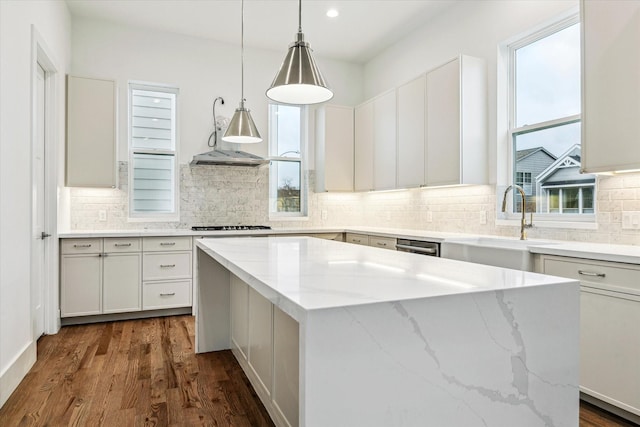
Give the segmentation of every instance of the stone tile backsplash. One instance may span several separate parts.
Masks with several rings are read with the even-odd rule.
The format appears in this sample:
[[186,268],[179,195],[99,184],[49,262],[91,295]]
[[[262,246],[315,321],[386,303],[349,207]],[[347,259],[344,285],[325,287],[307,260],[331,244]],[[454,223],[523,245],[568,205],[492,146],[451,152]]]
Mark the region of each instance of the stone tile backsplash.
[[[192,166],[185,164],[180,166],[180,222],[130,222],[127,217],[128,209],[128,162],[121,162],[119,166],[120,187],[116,189],[92,189],[70,188],[71,227],[72,231],[91,230],[162,229],[189,228],[193,225],[261,224],[279,228],[305,228],[353,226],[391,227],[518,237],[520,227],[496,225],[497,201],[495,186],[472,186],[362,193],[314,193],[314,171],[309,172],[308,217],[283,220],[270,220],[268,213],[268,168],[256,168],[221,166]],[[597,189],[597,229],[549,228],[537,227],[527,230],[530,238],[640,245],[640,230],[622,230],[622,212],[627,211],[640,211],[640,173],[611,176],[598,176]],[[100,210],[106,211],[106,221],[99,221]]]

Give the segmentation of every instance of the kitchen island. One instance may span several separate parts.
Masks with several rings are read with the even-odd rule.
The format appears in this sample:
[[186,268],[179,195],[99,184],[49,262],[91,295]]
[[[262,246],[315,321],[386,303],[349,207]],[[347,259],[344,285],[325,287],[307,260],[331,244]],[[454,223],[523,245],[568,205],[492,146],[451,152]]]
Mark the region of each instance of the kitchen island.
[[578,426],[579,282],[544,275],[304,237],[249,237],[198,240],[196,352],[231,349],[277,425],[326,426]]

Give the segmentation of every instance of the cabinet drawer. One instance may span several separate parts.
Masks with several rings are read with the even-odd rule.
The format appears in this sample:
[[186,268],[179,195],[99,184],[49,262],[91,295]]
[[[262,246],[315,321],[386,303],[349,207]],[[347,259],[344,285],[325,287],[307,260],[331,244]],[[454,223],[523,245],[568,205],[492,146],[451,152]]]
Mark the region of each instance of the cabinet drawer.
[[549,258],[545,257],[543,260],[543,270],[545,274],[554,275],[579,280],[583,286],[588,286],[601,288],[625,293],[640,294],[640,269],[631,268],[623,264],[618,264],[609,262],[587,261],[580,259],[568,258],[564,259],[556,258]]
[[352,233],[346,233],[346,242],[348,243],[364,245],[368,245],[369,243],[369,236],[367,235]]
[[141,238],[104,238],[104,252],[107,253],[130,252],[139,252],[141,249]]
[[156,280],[191,278],[192,273],[191,252],[183,252],[179,253],[161,253],[143,254],[143,281]]
[[183,280],[181,281],[168,281],[147,283],[143,283],[143,310],[163,309],[170,308],[191,306],[191,280]]
[[103,243],[101,238],[94,239],[61,239],[61,254],[99,253],[103,252]]
[[184,251],[192,249],[191,242],[191,236],[181,236],[177,237],[143,237],[143,251],[147,252],[170,251]]
[[394,238],[385,237],[369,236],[369,245],[375,247],[383,248],[387,249],[396,250],[396,239]]

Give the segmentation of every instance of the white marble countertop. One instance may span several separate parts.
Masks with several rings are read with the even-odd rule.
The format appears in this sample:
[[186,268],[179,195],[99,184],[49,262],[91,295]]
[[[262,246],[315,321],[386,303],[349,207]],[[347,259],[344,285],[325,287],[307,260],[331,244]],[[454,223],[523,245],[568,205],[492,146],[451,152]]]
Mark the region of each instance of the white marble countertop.
[[528,248],[531,253],[552,255],[617,262],[635,264],[640,265],[640,246],[603,244],[582,242],[555,242],[554,244],[546,245],[533,245]]
[[[193,231],[189,229],[126,230],[116,230],[78,231],[59,233],[58,238],[134,237],[159,236],[229,237],[299,234],[350,232],[388,237],[414,239],[441,242],[480,237],[489,239],[512,240],[517,243],[518,239],[491,235],[480,235],[411,229],[371,227],[347,226],[345,227],[310,228],[297,228],[293,229],[277,228],[266,230],[202,231]],[[586,242],[542,241],[532,239],[527,241],[527,248],[531,253],[554,255],[635,264],[640,265],[640,246],[607,244],[599,244]]]
[[364,246],[307,237],[258,237],[250,238],[197,239],[197,246],[238,277],[248,283],[266,297],[299,321],[310,310],[344,307],[374,303],[421,299],[460,294],[567,283],[571,280],[539,274],[431,257],[421,257],[406,253]]

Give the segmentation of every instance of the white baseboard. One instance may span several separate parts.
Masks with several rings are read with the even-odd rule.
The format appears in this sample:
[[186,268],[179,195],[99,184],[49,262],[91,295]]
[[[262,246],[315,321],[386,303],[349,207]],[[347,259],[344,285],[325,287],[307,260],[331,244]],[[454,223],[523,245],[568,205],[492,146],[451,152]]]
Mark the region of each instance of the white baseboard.
[[0,407],[2,407],[29,371],[36,361],[37,357],[37,341],[33,341],[23,349],[23,350],[13,361],[8,367],[7,369],[0,374]]

